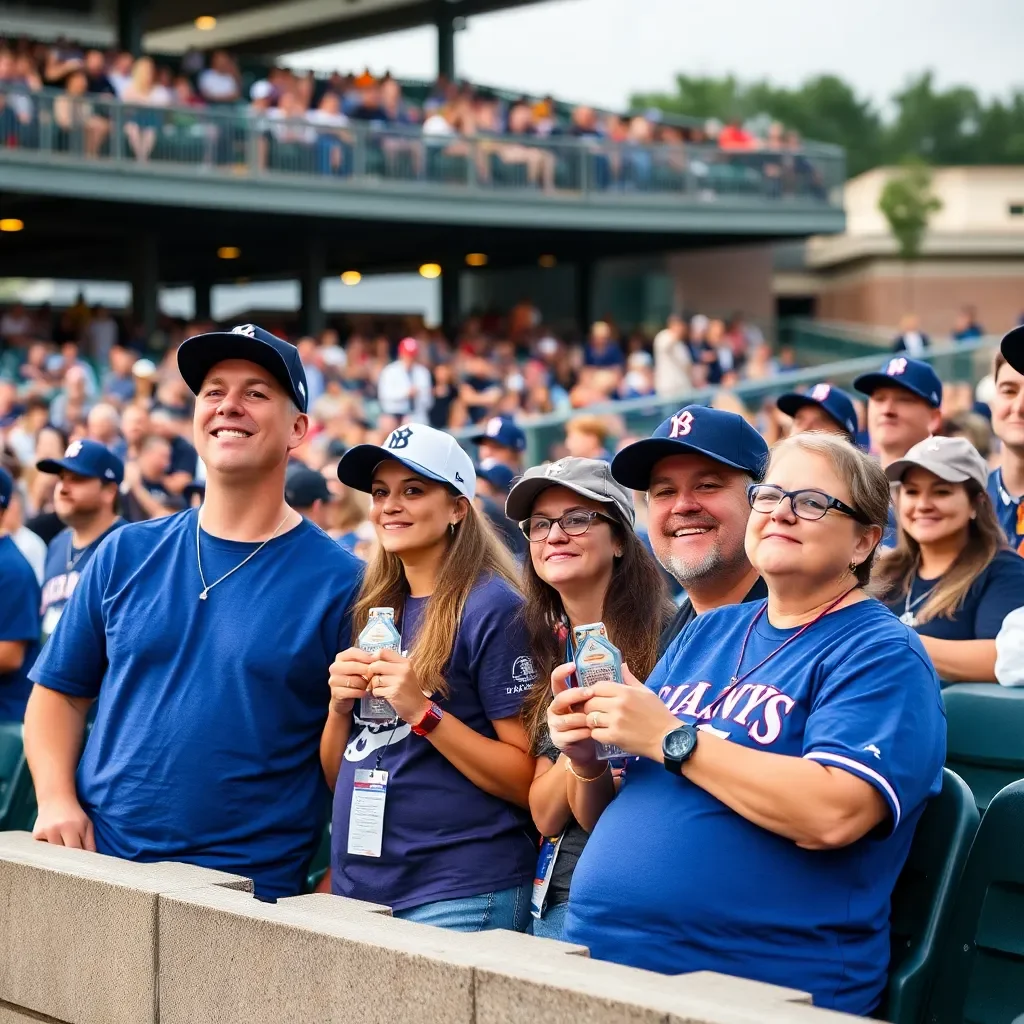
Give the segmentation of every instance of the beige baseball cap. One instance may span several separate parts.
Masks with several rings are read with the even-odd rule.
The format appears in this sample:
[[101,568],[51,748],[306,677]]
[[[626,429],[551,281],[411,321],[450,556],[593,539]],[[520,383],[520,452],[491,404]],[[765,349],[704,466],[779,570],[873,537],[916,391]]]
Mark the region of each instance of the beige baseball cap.
[[635,525],[635,511],[632,493],[612,477],[609,464],[605,461],[573,457],[566,457],[547,465],[531,467],[513,486],[506,500],[506,516],[519,522],[530,515],[534,500],[544,490],[553,486],[562,486],[586,498],[615,506],[624,522],[631,526]]
[[890,480],[900,483],[908,470],[915,467],[926,469],[947,482],[958,483],[974,480],[982,488],[986,488],[989,472],[988,465],[980,453],[966,438],[935,436],[920,442],[912,447],[903,458],[889,465],[885,471]]

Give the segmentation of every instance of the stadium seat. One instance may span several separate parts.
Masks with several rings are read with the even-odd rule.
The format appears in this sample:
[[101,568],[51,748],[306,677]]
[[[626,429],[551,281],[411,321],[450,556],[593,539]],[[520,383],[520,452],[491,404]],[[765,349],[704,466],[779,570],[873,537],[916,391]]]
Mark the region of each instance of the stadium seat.
[[961,776],[974,793],[979,809],[984,811],[995,794],[1006,785],[1024,777],[1024,689],[1007,688],[991,683],[974,683],[949,686],[942,691],[947,713],[947,766]]
[[1012,1024],[1024,1015],[1024,779],[1003,788],[989,803],[969,855],[945,935],[941,938],[935,978],[927,1006],[927,1024]]
[[958,883],[979,824],[979,816],[971,790],[954,772],[944,768],[941,793],[929,802],[918,824],[908,858],[893,893],[890,930],[891,959],[888,985],[881,1016],[894,1024],[918,1024],[933,976],[940,942],[948,924]]
[[35,812],[35,797],[28,766],[24,756],[21,724],[13,722],[0,722],[0,831],[13,830],[30,830],[34,824]]

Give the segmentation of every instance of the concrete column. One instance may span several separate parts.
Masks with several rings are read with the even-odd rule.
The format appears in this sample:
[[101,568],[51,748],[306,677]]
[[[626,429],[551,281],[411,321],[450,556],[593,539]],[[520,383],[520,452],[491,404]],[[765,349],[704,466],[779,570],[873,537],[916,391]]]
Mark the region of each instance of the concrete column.
[[117,25],[118,47],[137,56],[142,53],[142,39],[145,26],[146,12],[149,0],[117,0]]
[[138,241],[135,251],[135,259],[131,271],[133,317],[145,327],[147,334],[156,330],[158,314],[159,258],[156,234],[145,234]]
[[449,5],[442,3],[435,22],[437,33],[437,71],[439,76],[444,76],[450,80],[454,80],[456,73],[455,63],[454,18]]
[[443,329],[447,332],[450,338],[460,322],[462,314],[461,297],[461,271],[454,265],[450,265],[444,269],[440,279],[441,289],[441,321]]
[[575,290],[576,300],[576,319],[581,335],[585,337],[588,333],[592,318],[592,296],[594,271],[592,262],[588,260],[580,260],[576,266],[576,286]]
[[321,303],[321,283],[326,275],[326,244],[322,238],[312,236],[307,243],[306,258],[300,278],[301,298],[301,322],[304,333],[316,336],[323,330],[326,322]]

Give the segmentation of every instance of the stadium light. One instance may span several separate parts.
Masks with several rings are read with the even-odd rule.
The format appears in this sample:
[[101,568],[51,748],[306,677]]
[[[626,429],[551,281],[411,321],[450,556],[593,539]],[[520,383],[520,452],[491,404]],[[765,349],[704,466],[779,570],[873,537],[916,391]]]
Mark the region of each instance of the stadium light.
[[441,276],[442,270],[441,265],[434,263],[425,263],[419,267],[419,275],[426,279],[435,279]]
[[551,254],[545,254],[540,256],[538,262],[541,267],[546,268],[554,268],[557,264],[557,260],[555,256]]
[[0,220],[0,232],[18,232],[24,229],[24,222],[16,218],[4,218]]
[[195,18],[194,23],[195,28],[200,31],[211,31],[216,27],[217,21],[217,17],[210,15],[202,15]]
[[340,275],[340,279],[343,284],[347,286],[355,286],[360,282],[362,276],[360,272],[355,270],[349,270],[344,272]]
[[240,248],[233,246],[221,246],[217,251],[218,258],[226,260],[230,260],[239,258],[241,254]]
[[483,253],[470,253],[465,256],[465,261],[468,266],[475,267],[481,267],[486,265],[488,261],[487,255]]

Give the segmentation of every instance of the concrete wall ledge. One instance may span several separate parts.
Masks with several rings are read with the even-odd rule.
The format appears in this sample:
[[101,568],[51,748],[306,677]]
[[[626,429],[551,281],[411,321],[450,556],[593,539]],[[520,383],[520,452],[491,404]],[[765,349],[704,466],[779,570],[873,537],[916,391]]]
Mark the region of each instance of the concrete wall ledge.
[[820,1024],[854,1018],[815,1009],[805,993],[703,972],[671,977],[591,960],[585,948],[508,932],[456,933],[395,919],[386,907],[317,894],[266,904],[252,899],[249,880],[179,863],[143,865],[37,843],[24,833],[0,833],[0,1024],[42,1021],[51,1024],[490,1024]]

